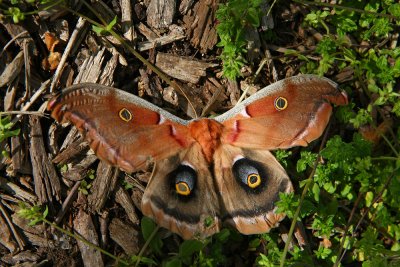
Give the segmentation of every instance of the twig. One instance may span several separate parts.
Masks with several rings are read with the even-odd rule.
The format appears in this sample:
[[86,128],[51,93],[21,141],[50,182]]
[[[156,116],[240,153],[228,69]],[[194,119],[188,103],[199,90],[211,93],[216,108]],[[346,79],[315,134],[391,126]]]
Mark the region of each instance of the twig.
[[75,197],[77,193],[81,183],[81,181],[77,181],[74,185],[73,187],[64,201],[60,210],[54,220],[56,224],[59,224],[64,216],[67,210],[67,208],[71,203]]
[[21,250],[23,250],[25,245],[26,245],[16,229],[15,228],[13,223],[9,216],[9,215],[1,202],[0,203],[0,210],[2,213],[15,237],[17,242],[20,249]]
[[50,87],[50,93],[53,93],[57,83],[60,77],[65,63],[70,53],[79,33],[81,30],[85,25],[86,21],[84,18],[80,17],[78,21],[66,47],[61,58],[53,77]]
[[[47,88],[49,84],[50,81],[48,80],[44,82],[43,82],[41,86],[35,93],[31,98],[23,107],[21,110],[23,112],[27,111],[32,105],[42,94]],[[22,115],[17,115],[12,121],[13,125],[14,124],[18,121],[21,116]]]
[[0,53],[0,59],[3,54],[5,50],[6,51],[9,45],[10,46],[13,42],[17,41],[15,40],[17,39],[23,35],[28,33],[28,31],[24,31],[18,34],[14,37],[5,45]]

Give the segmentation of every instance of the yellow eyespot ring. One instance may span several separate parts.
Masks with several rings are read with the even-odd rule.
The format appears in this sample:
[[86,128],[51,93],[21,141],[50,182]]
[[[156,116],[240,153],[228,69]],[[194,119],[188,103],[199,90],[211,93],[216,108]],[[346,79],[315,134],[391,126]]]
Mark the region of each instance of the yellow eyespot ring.
[[179,182],[175,184],[176,192],[181,195],[188,196],[191,192],[191,191],[187,183],[182,181],[180,182]]
[[279,96],[281,97],[277,97],[274,101],[274,107],[279,111],[281,111],[287,108],[288,104],[288,100],[286,98]]
[[131,112],[127,109],[126,108],[122,108],[119,112],[119,116],[123,121],[128,122],[131,120],[132,120],[133,116]]
[[261,179],[260,175],[256,173],[251,173],[253,174],[249,174],[247,178],[247,185],[251,188],[253,189],[257,187],[261,184]]

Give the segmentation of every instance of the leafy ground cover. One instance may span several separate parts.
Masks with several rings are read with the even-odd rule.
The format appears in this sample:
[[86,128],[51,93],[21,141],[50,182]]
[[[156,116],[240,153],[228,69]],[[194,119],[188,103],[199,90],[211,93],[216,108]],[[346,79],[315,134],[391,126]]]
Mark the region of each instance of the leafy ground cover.
[[[287,214],[287,218],[279,229],[275,229],[266,235],[244,236],[228,228],[205,240],[184,241],[159,229],[151,220],[142,217],[140,228],[140,251],[133,255],[126,255],[114,242],[95,249],[108,251],[107,259],[118,261],[118,265],[211,266],[230,266],[235,263],[241,266],[398,266],[400,262],[400,156],[399,131],[400,101],[400,50],[399,46],[400,4],[395,1],[338,1],[334,4],[304,1],[272,2],[266,5],[265,1],[255,0],[248,1],[233,0],[220,4],[215,14],[215,25],[219,40],[215,48],[204,53],[202,57],[222,64],[210,76],[216,76],[221,83],[229,87],[233,80],[261,86],[273,80],[273,71],[280,78],[300,73],[312,73],[329,77],[338,82],[349,95],[350,104],[336,109],[326,136],[307,147],[275,152],[276,156],[286,168],[296,188],[295,193],[282,196],[277,208]],[[35,15],[41,6],[36,2],[4,1],[0,3],[2,20],[26,26],[25,21]],[[58,227],[66,236],[73,233],[66,230],[68,224],[57,226],[46,208],[29,207],[33,202],[20,208],[20,213],[36,223]],[[118,34],[120,20],[117,15],[112,22],[102,26],[101,20],[94,15],[89,18],[93,23],[100,21],[93,30],[102,35]],[[0,141],[8,141],[10,137],[20,135],[20,125],[13,126],[9,117],[2,117],[0,123]],[[300,221],[304,229],[305,242],[287,242],[287,233],[293,221]],[[182,51],[184,47],[193,46],[185,39],[161,48],[165,52]],[[259,36],[256,56],[250,56],[255,50],[249,44],[249,32],[254,32]],[[85,196],[90,194],[92,179],[86,178],[82,184],[80,194]],[[7,174],[5,163],[1,174],[10,182],[19,183],[20,176]],[[63,263],[62,257],[45,256],[40,254],[42,259],[47,259],[54,263]],[[74,12],[70,10],[66,16],[74,22],[81,10]],[[5,145],[2,154],[4,163],[12,156]],[[124,189],[130,193],[136,185],[125,181]],[[30,243],[25,248],[33,251],[44,250]],[[200,57],[195,48],[191,47],[187,55]],[[11,201],[5,197],[7,191],[1,187],[3,204]],[[40,4],[55,6],[66,3],[59,1]],[[95,179],[96,175],[92,167],[88,175]],[[139,61],[131,55],[130,61],[137,65]],[[276,26],[266,23],[270,17]],[[7,252],[3,245],[1,250],[4,256]],[[152,58],[151,53],[145,52],[146,57]],[[49,71],[46,76],[51,77],[54,73]],[[175,20],[179,22],[180,16],[176,15]]]

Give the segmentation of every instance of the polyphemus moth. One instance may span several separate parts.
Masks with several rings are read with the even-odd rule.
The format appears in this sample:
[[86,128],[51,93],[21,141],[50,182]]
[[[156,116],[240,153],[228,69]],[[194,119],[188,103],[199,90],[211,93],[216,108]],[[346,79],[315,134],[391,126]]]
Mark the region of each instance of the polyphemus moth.
[[330,80],[312,75],[302,75],[285,79],[267,86],[227,112],[212,119],[204,118],[192,120],[183,120],[138,97],[118,89],[96,84],[82,84],[71,86],[49,101],[48,106],[52,117],[58,121],[70,121],[85,135],[96,155],[101,159],[128,172],[132,172],[143,167],[150,157],[155,161],[155,168],[143,196],[142,203],[143,214],[154,219],[160,226],[164,227],[186,239],[197,237],[203,238],[219,231],[224,223],[230,224],[243,234],[266,233],[286,216],[276,212],[275,202],[279,199],[279,192],[289,193],[294,189],[284,169],[269,151],[275,149],[285,149],[295,146],[306,146],[321,135],[327,124],[332,110],[331,104],[342,105],[347,104],[347,96],[337,88],[336,84]]

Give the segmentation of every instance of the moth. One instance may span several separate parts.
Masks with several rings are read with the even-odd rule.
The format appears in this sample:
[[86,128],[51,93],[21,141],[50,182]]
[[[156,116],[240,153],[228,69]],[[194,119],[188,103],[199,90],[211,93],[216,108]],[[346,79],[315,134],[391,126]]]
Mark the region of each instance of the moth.
[[154,159],[155,166],[142,199],[142,213],[156,221],[160,226],[164,227],[186,239],[207,237],[219,231],[224,223],[230,225],[243,234],[263,233],[278,225],[285,215],[277,212],[276,203],[279,199],[279,192],[288,193],[294,190],[287,173],[270,151],[276,149],[285,149],[295,146],[306,146],[321,135],[329,120],[332,110],[332,104],[345,105],[348,101],[346,93],[339,90],[337,84],[328,79],[312,75],[300,75],[279,81],[262,89],[225,113],[212,119],[206,118],[183,120],[140,98],[121,90],[97,84],[78,84],[65,89],[49,101],[48,106],[52,117],[60,122],[69,121],[82,132],[99,158],[128,172],[133,172],[144,167],[148,159]]

